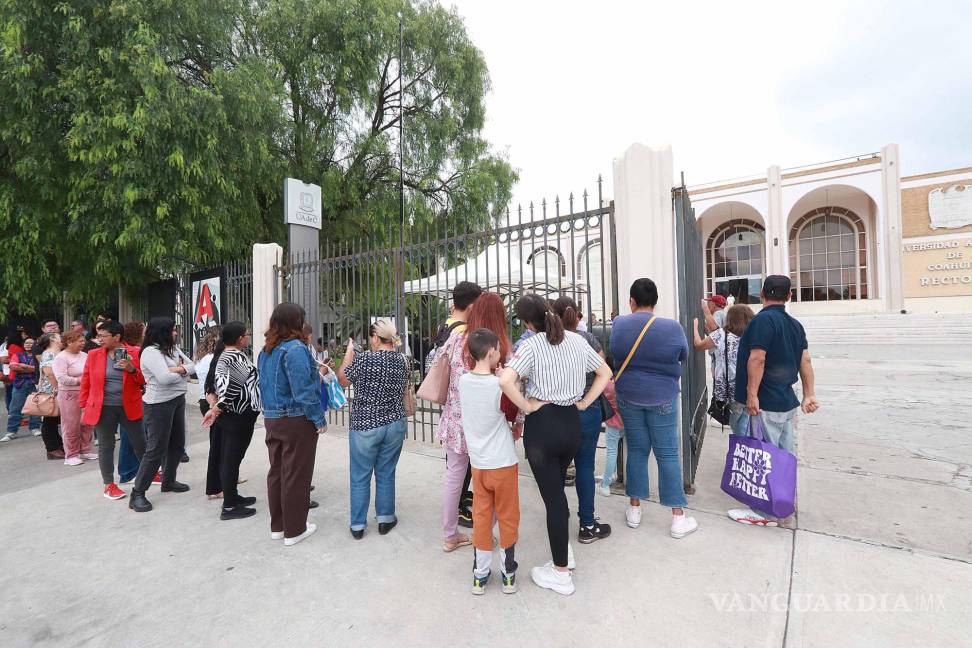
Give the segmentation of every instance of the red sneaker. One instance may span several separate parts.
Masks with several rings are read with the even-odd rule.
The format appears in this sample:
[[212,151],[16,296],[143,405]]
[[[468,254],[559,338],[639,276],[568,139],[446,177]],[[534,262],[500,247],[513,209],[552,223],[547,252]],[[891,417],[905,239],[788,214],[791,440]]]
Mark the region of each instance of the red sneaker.
[[126,493],[122,490],[114,483],[111,483],[105,487],[103,495],[106,498],[113,500],[117,500],[126,497]]
[[151,485],[154,486],[161,486],[162,482],[162,478],[160,473],[158,470],[152,480]]

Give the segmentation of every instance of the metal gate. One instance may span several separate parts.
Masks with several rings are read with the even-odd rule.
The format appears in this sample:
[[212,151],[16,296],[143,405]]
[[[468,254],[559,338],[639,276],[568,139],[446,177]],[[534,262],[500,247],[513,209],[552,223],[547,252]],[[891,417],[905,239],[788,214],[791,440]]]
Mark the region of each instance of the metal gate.
[[[690,339],[694,318],[699,316],[701,300],[704,296],[704,271],[702,242],[695,215],[683,178],[681,186],[673,188],[672,197],[676,229],[676,264],[678,283],[678,309],[680,323]],[[684,363],[681,384],[681,424],[683,475],[686,493],[694,492],[694,483],[707,424],[707,409],[708,399],[706,378],[705,353],[690,352]]]
[[[472,281],[502,297],[507,307],[510,339],[515,342],[525,329],[512,312],[517,298],[532,291],[550,300],[568,294],[579,304],[588,327],[608,347],[610,317],[618,312],[617,261],[614,255],[614,206],[603,201],[602,180],[598,177],[596,197],[584,192],[581,196],[508,210],[488,228],[453,231],[436,226],[404,228],[399,245],[376,245],[366,240],[330,243],[325,230],[320,252],[300,252],[290,255],[283,273],[286,298],[306,306],[313,303],[312,294],[316,290],[318,335],[331,355],[338,360],[350,336],[364,344],[367,326],[377,317],[398,318],[406,353],[413,359],[416,380],[420,380],[438,327],[447,318],[452,288],[460,281]],[[412,439],[435,441],[440,407],[421,400],[410,426]],[[346,410],[331,414],[332,423],[346,424]],[[399,231],[389,232],[386,241],[399,241]]]

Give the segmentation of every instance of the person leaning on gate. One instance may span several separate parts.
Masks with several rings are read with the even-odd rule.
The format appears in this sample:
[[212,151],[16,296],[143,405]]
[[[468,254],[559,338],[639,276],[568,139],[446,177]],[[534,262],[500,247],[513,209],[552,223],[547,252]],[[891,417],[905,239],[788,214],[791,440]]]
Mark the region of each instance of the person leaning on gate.
[[[789,278],[781,275],[770,275],[765,279],[761,293],[763,309],[753,318],[739,342],[737,359],[735,400],[746,405],[742,415],[735,421],[734,434],[748,437],[750,418],[759,416],[765,431],[765,440],[795,455],[794,422],[798,408],[808,415],[820,407],[815,395],[814,375],[805,331],[802,325],[785,311],[785,303],[790,300],[791,283]],[[778,526],[778,521],[767,513],[748,509],[733,509],[728,512],[730,518],[740,523],[763,526]],[[798,400],[793,388],[799,377],[802,384],[803,401]]]

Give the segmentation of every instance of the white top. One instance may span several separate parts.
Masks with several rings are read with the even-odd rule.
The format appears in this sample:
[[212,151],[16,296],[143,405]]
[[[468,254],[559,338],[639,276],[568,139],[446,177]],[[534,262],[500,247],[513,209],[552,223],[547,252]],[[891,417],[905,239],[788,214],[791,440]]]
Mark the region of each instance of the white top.
[[195,363],[195,372],[199,385],[199,400],[205,400],[205,384],[214,354],[212,353],[208,353]]
[[[3,342],[0,346],[0,358],[7,358],[8,354],[7,350],[8,346],[6,342]],[[2,372],[4,376],[10,376],[10,369],[8,364],[5,361],[2,366]]]
[[[712,332],[708,336],[716,346],[710,350],[713,354],[715,360],[713,373],[714,383],[714,395],[717,400],[733,401],[735,392],[736,367],[740,337],[721,328]],[[726,390],[727,386],[726,379],[728,374],[728,395]],[[726,364],[726,357],[728,357],[728,368]],[[728,342],[728,350],[726,346]]]
[[463,430],[471,465],[477,469],[494,469],[508,467],[518,463],[510,426],[500,408],[501,392],[498,378],[494,375],[482,375],[468,372],[459,379],[460,404],[462,412]]
[[586,385],[586,374],[597,370],[604,361],[583,337],[574,332],[566,331],[564,340],[558,345],[550,345],[545,333],[536,334],[523,342],[508,365],[522,378],[526,378],[526,396],[562,406],[573,405],[583,398]]
[[[157,345],[152,345],[144,349],[140,356],[141,369],[146,382],[143,402],[149,404],[156,404],[170,401],[180,396],[185,396],[187,389],[187,378],[194,370],[194,365],[190,359],[175,346],[171,355],[163,355]],[[170,367],[178,366],[180,357],[186,370],[185,375],[168,371]]]

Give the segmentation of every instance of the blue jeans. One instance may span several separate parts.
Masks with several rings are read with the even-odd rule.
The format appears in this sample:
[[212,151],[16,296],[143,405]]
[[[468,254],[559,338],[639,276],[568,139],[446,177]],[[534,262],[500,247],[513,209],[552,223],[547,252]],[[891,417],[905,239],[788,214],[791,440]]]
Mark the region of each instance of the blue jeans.
[[11,402],[12,398],[12,393],[13,387],[9,384],[4,384],[5,401],[5,405],[7,410],[9,416]]
[[118,458],[118,465],[119,481],[123,483],[134,479],[138,471],[139,465],[139,461],[132,447],[127,431],[123,431],[119,428],[120,444]]
[[[22,409],[29,395],[36,391],[36,385],[30,384],[26,386],[15,388],[8,386],[8,389],[12,389],[12,395],[8,410],[7,433],[12,435],[16,435],[19,429],[22,418]],[[41,426],[41,418],[33,416],[29,418],[29,430],[39,430]]]
[[578,501],[578,513],[581,526],[590,526],[594,524],[594,510],[595,486],[594,473],[596,449],[602,421],[599,403],[596,402],[585,410],[579,413],[581,428],[581,442],[574,460],[576,474],[575,485]]
[[655,406],[640,406],[618,399],[618,405],[624,424],[628,451],[625,478],[627,497],[646,500],[649,496],[648,461],[653,449],[658,469],[660,504],[670,508],[679,508],[687,505],[681,471],[679,452],[679,436],[677,431],[678,409],[678,396],[670,402]]
[[384,426],[362,431],[351,431],[349,435],[350,463],[350,529],[359,530],[366,528],[370,497],[372,472],[375,478],[375,506],[377,523],[395,522],[395,475],[406,432],[406,418]]
[[620,440],[624,437],[624,429],[615,428],[609,425],[605,427],[606,449],[606,459],[604,473],[602,480],[602,487],[609,488],[616,473],[618,452]]

